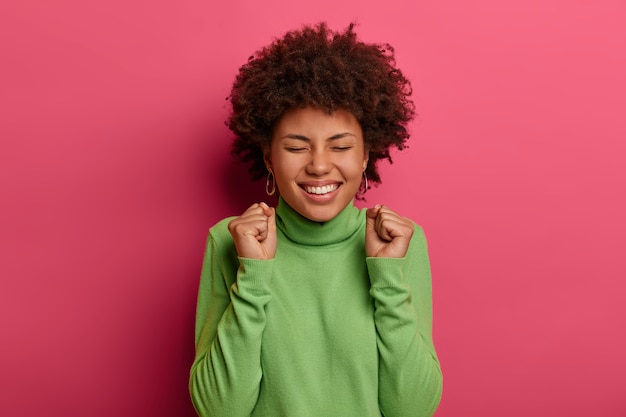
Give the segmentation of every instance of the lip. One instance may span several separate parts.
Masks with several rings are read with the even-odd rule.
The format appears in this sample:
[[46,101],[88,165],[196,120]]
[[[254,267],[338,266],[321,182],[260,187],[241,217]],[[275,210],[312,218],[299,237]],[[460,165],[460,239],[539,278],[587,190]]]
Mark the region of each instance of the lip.
[[307,186],[318,187],[337,184],[340,186],[342,185],[342,181],[328,180],[321,180],[317,181],[308,181],[298,182],[297,184],[301,187]]
[[[307,200],[317,203],[326,203],[333,200],[338,194],[342,187],[343,183],[341,182],[329,180],[323,181],[309,181],[298,183],[300,190]],[[325,194],[314,194],[308,193],[305,189],[305,187],[319,187],[328,186],[330,185],[337,185],[337,188],[333,191],[329,192]]]

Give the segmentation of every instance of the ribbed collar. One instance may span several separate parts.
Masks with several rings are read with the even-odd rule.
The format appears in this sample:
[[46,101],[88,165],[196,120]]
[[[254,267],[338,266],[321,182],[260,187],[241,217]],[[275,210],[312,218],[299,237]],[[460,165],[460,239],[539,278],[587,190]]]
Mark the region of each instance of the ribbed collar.
[[279,200],[276,211],[277,221],[277,227],[291,240],[299,244],[314,246],[319,246],[337,243],[347,239],[359,230],[364,223],[364,212],[355,207],[352,201],[334,218],[326,222],[321,223],[312,221],[304,217],[298,213],[285,202],[281,197]]

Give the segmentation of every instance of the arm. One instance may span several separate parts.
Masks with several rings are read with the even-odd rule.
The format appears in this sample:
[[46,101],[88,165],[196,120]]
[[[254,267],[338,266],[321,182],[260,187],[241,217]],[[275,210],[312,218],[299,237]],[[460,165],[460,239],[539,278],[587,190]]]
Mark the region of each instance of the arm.
[[[237,416],[246,417],[250,415],[257,401],[262,373],[260,361],[262,336],[266,321],[265,307],[270,300],[269,280],[273,266],[273,260],[258,260],[238,257],[232,246],[221,248],[212,234],[208,243],[202,271],[198,300],[196,324],[196,354],[190,377],[190,392],[195,407],[200,416]],[[228,232],[223,229],[221,235],[228,239]]]
[[379,403],[385,417],[430,416],[435,412],[440,400],[442,391],[442,376],[432,339],[432,307],[430,270],[425,237],[419,226],[414,233],[406,258],[367,258],[367,262],[371,284],[370,292],[375,302],[375,318],[379,356]]
[[368,210],[368,222],[366,232],[367,263],[371,286],[370,291],[375,307],[374,317],[376,326],[379,357],[379,404],[384,417],[427,417],[434,413],[440,401],[442,389],[442,376],[432,339],[432,314],[431,279],[427,245],[422,229],[409,220],[398,215],[385,207],[378,206]]

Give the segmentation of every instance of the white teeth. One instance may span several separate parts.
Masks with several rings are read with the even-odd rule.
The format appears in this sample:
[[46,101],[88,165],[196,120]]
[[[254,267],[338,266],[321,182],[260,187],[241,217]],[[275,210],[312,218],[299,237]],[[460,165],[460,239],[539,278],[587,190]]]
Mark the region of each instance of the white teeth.
[[307,186],[303,187],[307,193],[320,195],[328,193],[334,191],[338,188],[338,184],[333,184],[331,185],[327,185],[319,187]]

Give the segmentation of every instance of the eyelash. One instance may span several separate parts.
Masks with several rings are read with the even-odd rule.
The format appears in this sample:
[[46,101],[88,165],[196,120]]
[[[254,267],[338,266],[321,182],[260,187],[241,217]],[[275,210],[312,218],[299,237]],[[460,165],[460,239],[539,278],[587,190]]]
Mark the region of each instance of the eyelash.
[[[289,152],[296,153],[303,152],[307,150],[307,148],[301,147],[286,147],[285,149]],[[351,147],[353,146],[335,146],[337,147],[332,147],[331,150],[341,152],[347,151],[353,148]]]

